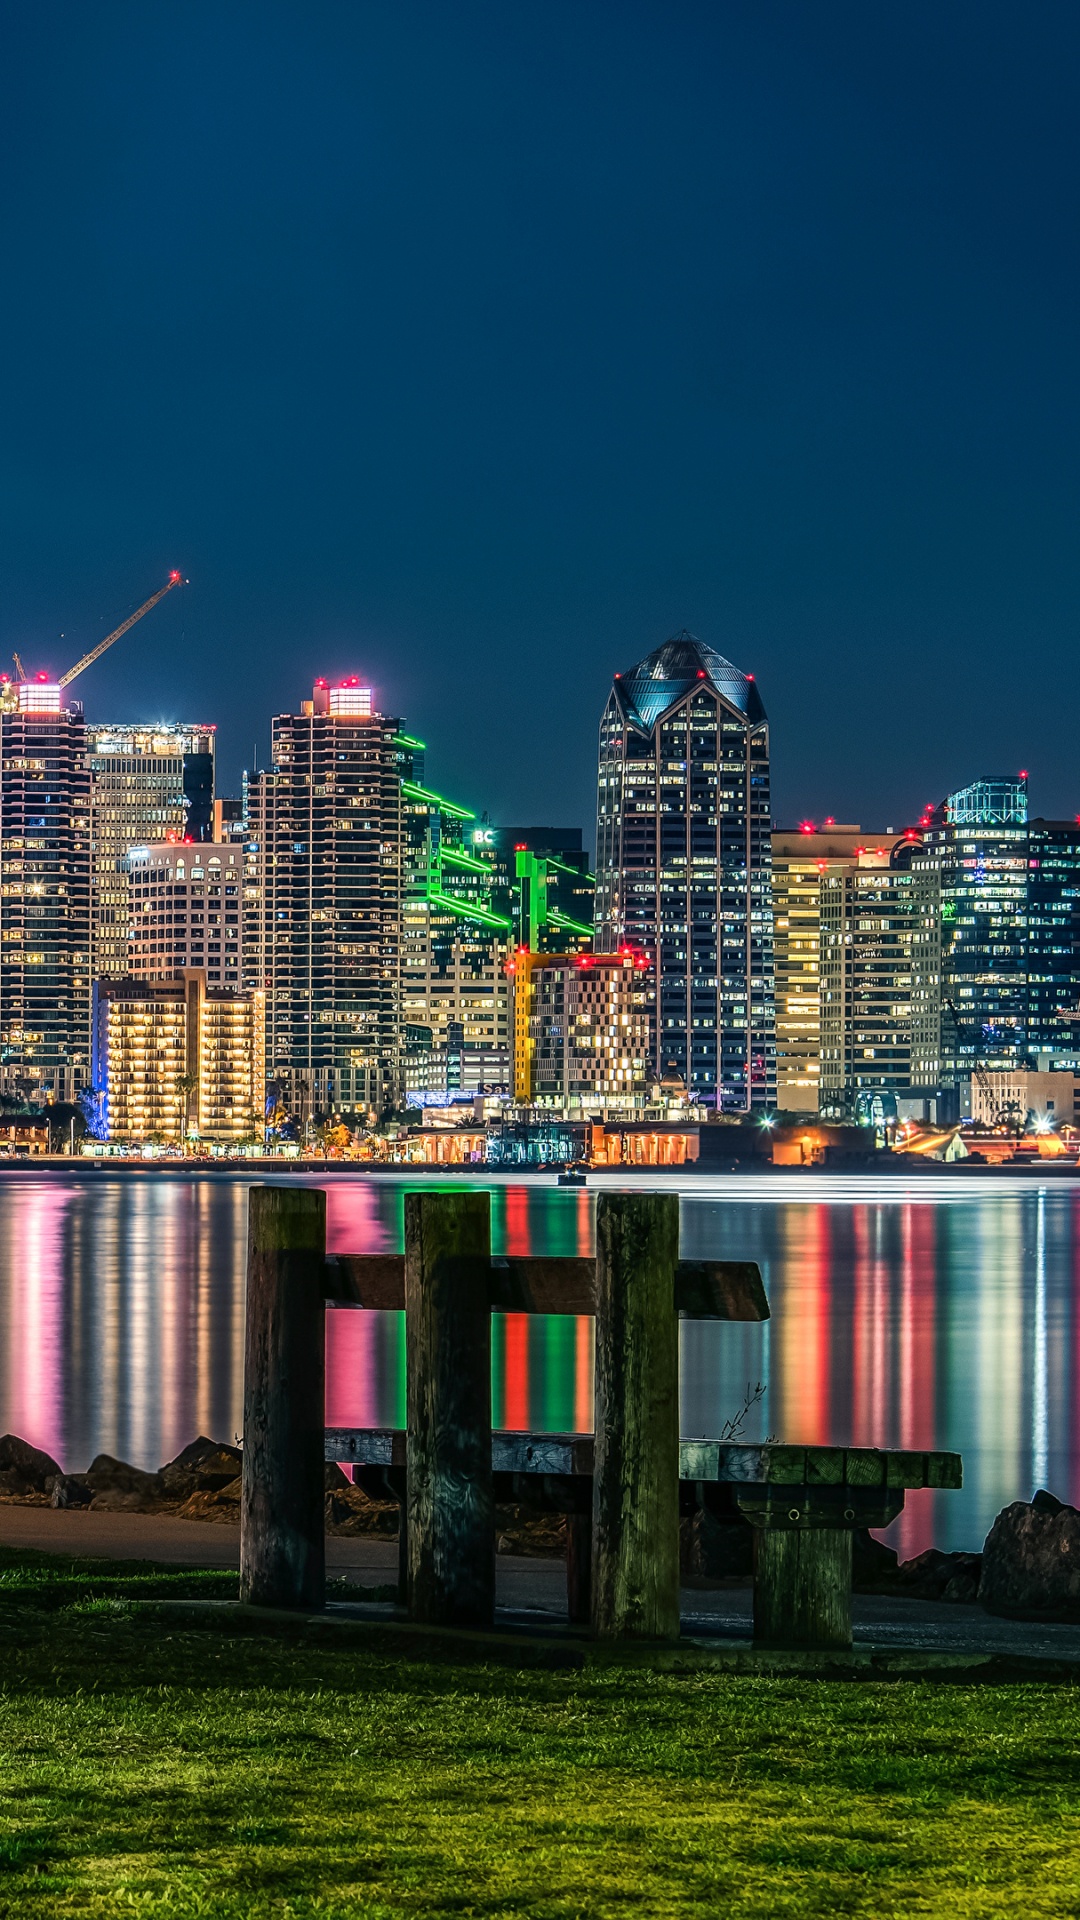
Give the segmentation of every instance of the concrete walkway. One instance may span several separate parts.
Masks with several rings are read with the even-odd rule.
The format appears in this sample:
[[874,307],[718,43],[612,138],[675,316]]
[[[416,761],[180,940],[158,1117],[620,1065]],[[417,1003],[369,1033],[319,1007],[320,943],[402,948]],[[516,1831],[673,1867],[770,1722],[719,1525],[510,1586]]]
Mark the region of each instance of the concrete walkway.
[[[186,1520],[170,1515],[55,1510],[4,1503],[0,1505],[0,1546],[34,1549],[74,1557],[86,1556],[216,1570],[236,1570],[239,1565],[239,1528],[229,1525]],[[857,1594],[853,1600],[853,1635],[856,1646],[964,1653],[980,1652],[1080,1661],[1080,1625],[1057,1625],[998,1619],[977,1607]],[[500,1555],[496,1564],[499,1609],[506,1620],[539,1628],[565,1618],[565,1569],[560,1561]],[[749,1583],[682,1590],[683,1632],[688,1635],[746,1642],[752,1635],[752,1593]],[[366,1586],[387,1585],[397,1578],[397,1542],[383,1537],[329,1535],[326,1541],[327,1573]]]

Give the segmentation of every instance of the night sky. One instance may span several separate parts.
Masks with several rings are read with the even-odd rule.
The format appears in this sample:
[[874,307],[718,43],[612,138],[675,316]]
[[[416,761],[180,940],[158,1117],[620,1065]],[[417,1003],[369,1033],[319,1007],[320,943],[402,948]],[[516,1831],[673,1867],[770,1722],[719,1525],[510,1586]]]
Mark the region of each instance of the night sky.
[[593,841],[596,724],[613,674],[685,625],[757,677],[773,723],[775,813],[897,825],[977,773],[1029,767],[1038,811],[1078,812],[1078,260],[1080,12],[1076,5],[740,0],[517,4],[239,0],[9,0],[1,6],[0,651],[61,672],[179,566],[191,579],[78,684],[90,718],[217,720],[225,790],[320,674],[359,672],[428,744],[431,783],[505,823],[581,824]]

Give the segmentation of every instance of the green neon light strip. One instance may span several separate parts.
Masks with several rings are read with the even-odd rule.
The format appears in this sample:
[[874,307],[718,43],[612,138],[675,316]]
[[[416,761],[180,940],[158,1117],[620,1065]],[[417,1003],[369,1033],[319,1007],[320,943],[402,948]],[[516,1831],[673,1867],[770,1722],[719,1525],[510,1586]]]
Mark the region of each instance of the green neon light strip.
[[442,847],[441,858],[444,863],[490,878],[491,874],[490,866],[457,849]]
[[463,902],[458,902],[451,897],[436,891],[431,891],[428,895],[428,906],[448,911],[462,918],[476,921],[482,925],[501,931],[509,931],[513,928],[510,920],[485,909]]
[[415,749],[426,750],[426,743],[415,737],[399,732],[392,737],[392,743]]
[[553,867],[580,880],[595,884],[595,875],[587,873],[581,873],[579,869],[573,868],[551,856],[541,856],[549,867]]
[[591,936],[593,932],[593,927],[576,921],[555,909],[549,909],[547,917],[549,924],[558,929],[568,931],[585,936]]
[[442,796],[411,781],[403,780],[401,784],[402,792],[411,798],[418,799],[438,807],[452,817],[470,821],[475,820],[476,814],[449,801]]

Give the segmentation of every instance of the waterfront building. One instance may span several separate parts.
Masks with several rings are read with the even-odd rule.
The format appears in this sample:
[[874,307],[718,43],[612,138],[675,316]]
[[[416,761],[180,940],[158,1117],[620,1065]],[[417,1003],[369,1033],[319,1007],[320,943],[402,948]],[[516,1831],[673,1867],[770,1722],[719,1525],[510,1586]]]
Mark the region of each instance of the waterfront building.
[[1033,1071],[1020,1068],[999,1068],[980,1071],[973,1075],[970,1091],[972,1120],[978,1125],[990,1128],[1003,1126],[1018,1134],[1026,1131],[1047,1132],[1074,1123],[1076,1079],[1071,1071]]
[[468,1048],[509,1049],[508,996],[505,963],[513,938],[513,920],[495,897],[495,861],[473,811],[424,785],[423,743],[400,733],[403,856],[400,1007],[407,1052],[447,1046],[451,1031],[460,1028]]
[[821,1038],[820,979],[821,891],[823,879],[850,871],[867,839],[858,825],[815,825],[807,820],[795,829],[778,829],[771,834],[776,1016],[777,1106],[781,1111],[819,1111]]
[[511,1086],[511,1055],[508,1047],[468,1044],[462,1023],[450,1023],[445,1043],[432,1046],[407,1046],[404,1057],[405,1097],[408,1106],[450,1106],[456,1101],[475,1097],[481,1094],[509,1093]]
[[0,1088],[69,1102],[88,1084],[90,1071],[91,889],[90,781],[83,714],[77,702],[65,707],[59,685],[39,679],[8,690],[0,717]]
[[904,836],[890,846],[859,849],[850,868],[822,876],[820,889],[821,1041],[821,1112],[839,1117],[857,1112],[859,1095],[905,1093],[912,1085],[913,946],[922,920],[933,917],[933,908],[912,868],[919,844]]
[[95,723],[85,729],[90,779],[92,860],[92,977],[120,977],[126,972],[129,917],[127,853],[134,845],[184,839],[199,841],[210,838],[214,800],[215,730],[212,726],[154,724],[122,725]]
[[152,982],[125,978],[95,982],[93,992],[93,1074],[108,1139],[119,1142],[180,1145],[189,1138],[222,1145],[262,1137],[265,1096],[264,995],[209,985],[203,969],[187,969],[179,979]]
[[940,891],[941,937],[941,1018],[939,1079],[942,1085],[960,1087],[977,1063],[1022,1064],[1029,1054],[1028,933],[1028,800],[1026,776],[987,776],[951,794],[923,819],[920,828],[929,862],[924,870],[936,869]]
[[244,849],[235,843],[168,843],[133,847],[127,856],[130,887],[130,919],[126,974],[137,979],[154,982],[173,980],[189,968],[204,969],[210,986],[238,989],[243,981],[243,920]]
[[320,680],[298,714],[278,715],[272,722],[271,766],[248,777],[248,873],[245,910],[245,977],[266,993],[266,1068],[300,1118],[336,1111],[379,1111],[397,1102],[400,1080],[400,947],[402,920],[402,751],[399,722],[376,711],[370,689],[353,679],[335,688]]
[[598,953],[631,946],[654,962],[649,984],[652,1076],[681,1078],[692,1099],[733,1113],[774,1107],[776,1092],[768,722],[755,681],[685,631],[615,678],[600,726],[599,754],[595,945]]
[[1050,820],[1039,817],[1028,821],[1027,862],[1027,961],[1028,995],[1027,1036],[1030,1056],[1046,1070],[1059,1063],[1069,1071],[1080,1066],[1080,820]]
[[516,951],[508,964],[513,1003],[514,1100],[521,1105],[551,1107],[568,1114],[576,1112],[628,1111],[646,1105],[651,1075],[650,1024],[647,957],[624,949],[621,953],[556,955]]

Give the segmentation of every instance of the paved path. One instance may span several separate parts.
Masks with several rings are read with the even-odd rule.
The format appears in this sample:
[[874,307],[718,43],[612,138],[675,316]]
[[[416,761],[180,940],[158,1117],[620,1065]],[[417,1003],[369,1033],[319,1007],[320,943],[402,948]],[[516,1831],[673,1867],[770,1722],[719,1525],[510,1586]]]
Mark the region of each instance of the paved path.
[[[171,1515],[64,1511],[0,1503],[0,1544],[68,1555],[151,1561],[172,1566],[228,1570],[239,1566],[239,1528],[228,1525],[184,1520]],[[855,1594],[852,1608],[855,1644],[964,1652],[981,1651],[1080,1660],[1080,1625],[1048,1625],[998,1619],[976,1607]],[[496,1564],[499,1608],[540,1625],[542,1616],[565,1615],[565,1572],[562,1562],[500,1555]],[[752,1631],[752,1598],[749,1584],[712,1589],[683,1589],[683,1627],[688,1634],[748,1640]],[[362,1585],[383,1585],[397,1579],[397,1541],[380,1537],[329,1535],[326,1542],[328,1575],[350,1577]]]

